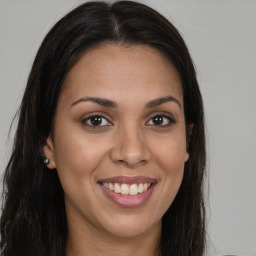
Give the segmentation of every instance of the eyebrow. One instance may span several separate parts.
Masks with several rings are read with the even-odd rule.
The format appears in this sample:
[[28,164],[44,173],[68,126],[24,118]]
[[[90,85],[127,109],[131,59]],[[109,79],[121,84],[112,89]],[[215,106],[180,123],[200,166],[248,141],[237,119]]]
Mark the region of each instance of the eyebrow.
[[[89,101],[100,105],[103,106],[113,108],[117,108],[118,104],[115,102],[114,101],[103,98],[93,97],[84,97],[80,99],[71,104],[70,108],[77,104],[83,102]],[[181,104],[177,99],[172,96],[166,96],[168,97],[163,97],[149,101],[146,105],[145,108],[152,108],[160,105],[167,102],[176,102],[179,107],[181,110]]]
[[98,104],[102,106],[114,108],[117,108],[117,103],[115,103],[115,102],[104,98],[90,97],[85,97],[83,98],[82,98],[78,100],[71,104],[71,107],[81,102],[85,102],[88,101]]
[[151,101],[146,104],[145,108],[152,108],[160,105],[166,102],[171,102],[169,101],[177,103],[180,109],[181,109],[181,103],[175,98],[171,96],[166,96],[168,97],[164,97],[156,99]]

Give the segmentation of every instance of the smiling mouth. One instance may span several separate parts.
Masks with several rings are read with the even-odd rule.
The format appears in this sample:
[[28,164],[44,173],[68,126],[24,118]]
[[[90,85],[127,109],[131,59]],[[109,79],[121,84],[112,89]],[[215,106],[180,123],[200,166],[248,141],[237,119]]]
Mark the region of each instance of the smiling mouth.
[[124,176],[117,176],[98,181],[98,183],[106,196],[108,198],[115,203],[120,206],[125,207],[134,207],[142,205],[146,201],[150,198],[157,183],[157,180],[152,178],[141,176],[132,177]]
[[101,185],[117,194],[128,195],[134,196],[142,193],[148,190],[150,187],[152,183],[145,183],[133,184],[129,184],[121,183],[123,184],[117,183],[109,183],[103,182],[105,183],[101,183]]

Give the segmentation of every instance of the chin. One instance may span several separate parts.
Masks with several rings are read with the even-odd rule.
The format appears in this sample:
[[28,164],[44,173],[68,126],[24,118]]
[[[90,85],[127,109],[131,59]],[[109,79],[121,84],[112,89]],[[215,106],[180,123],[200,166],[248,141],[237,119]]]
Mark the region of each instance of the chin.
[[104,229],[113,236],[121,238],[129,238],[141,236],[155,229],[157,230],[161,230],[161,223],[162,223],[161,219],[155,222],[152,222],[152,219],[148,218],[147,219],[145,215],[141,217],[141,218],[137,216],[138,217],[129,218],[128,216],[120,217],[119,218],[113,217],[114,223],[112,221],[107,224],[109,225],[104,225]]

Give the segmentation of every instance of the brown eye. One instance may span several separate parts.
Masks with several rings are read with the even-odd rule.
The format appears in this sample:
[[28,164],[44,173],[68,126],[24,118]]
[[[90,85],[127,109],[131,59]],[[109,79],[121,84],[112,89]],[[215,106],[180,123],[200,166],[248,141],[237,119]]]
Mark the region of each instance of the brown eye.
[[91,116],[83,120],[82,121],[83,125],[85,125],[89,127],[96,127],[94,128],[98,127],[107,126],[111,125],[111,124],[107,119],[100,115],[94,115],[92,116]]
[[176,123],[176,122],[172,117],[165,114],[166,115],[162,114],[158,114],[154,116],[147,122],[148,125],[155,126],[166,127],[171,125],[172,124]]
[[152,118],[153,124],[156,125],[162,125],[164,120],[163,121],[163,117],[161,116],[156,116]]
[[94,116],[90,118],[90,121],[92,125],[97,126],[101,125],[102,123],[102,117],[98,116]]

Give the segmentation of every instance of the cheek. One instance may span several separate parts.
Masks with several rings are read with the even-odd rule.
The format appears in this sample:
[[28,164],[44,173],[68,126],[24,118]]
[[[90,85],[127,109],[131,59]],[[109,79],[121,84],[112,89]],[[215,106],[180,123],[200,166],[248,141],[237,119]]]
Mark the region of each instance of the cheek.
[[95,192],[92,185],[95,181],[95,171],[104,157],[106,150],[100,141],[91,138],[91,136],[86,136],[81,132],[66,132],[62,131],[55,135],[54,151],[56,167],[60,181],[64,191],[66,204],[66,207],[70,207],[70,203],[78,211],[82,210],[78,207],[82,202],[89,207],[94,208],[90,199]]
[[184,161],[185,155],[186,153],[185,148],[181,147],[173,147],[162,152],[161,157],[159,155],[159,164],[161,167],[163,172],[161,178],[163,182],[165,185],[165,192],[167,193],[176,194],[182,181],[184,169]]
[[183,136],[176,136],[176,137],[167,141],[162,141],[161,146],[155,148],[155,155],[157,160],[157,164],[161,169],[161,174],[159,178],[159,183],[161,187],[161,197],[159,197],[159,205],[163,210],[164,213],[169,207],[172,203],[180,187],[183,177],[184,171],[184,167],[186,152],[186,142]]
[[96,139],[91,136],[85,136],[84,133],[75,131],[71,132],[66,131],[66,132],[62,130],[55,135],[54,152],[56,168],[58,171],[60,179],[64,179],[69,180],[79,179],[84,182],[89,182],[91,177],[90,176],[101,161],[106,153],[105,147],[103,141]]
[[166,175],[171,174],[175,175],[179,173],[182,168],[183,170],[185,159],[186,161],[186,141],[185,136],[182,135],[184,134],[176,134],[176,135],[164,140],[164,139],[159,143],[155,143],[154,150],[154,154],[158,163],[166,173]]

